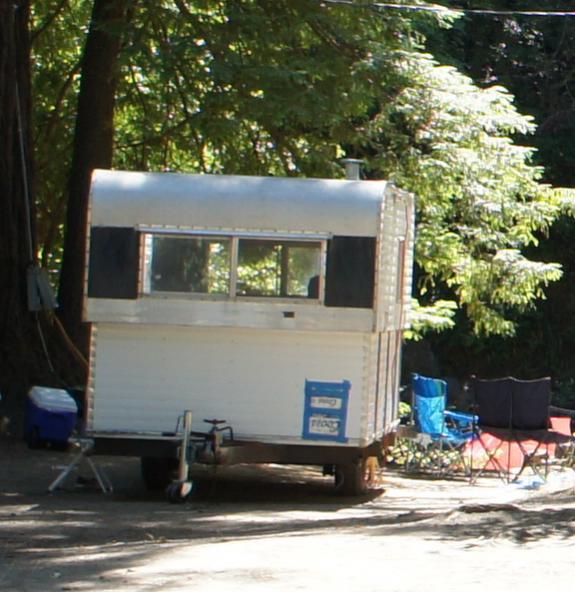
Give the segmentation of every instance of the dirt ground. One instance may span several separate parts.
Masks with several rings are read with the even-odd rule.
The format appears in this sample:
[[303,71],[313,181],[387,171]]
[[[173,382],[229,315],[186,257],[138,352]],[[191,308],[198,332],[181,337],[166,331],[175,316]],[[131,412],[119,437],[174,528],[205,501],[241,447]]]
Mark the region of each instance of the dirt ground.
[[532,478],[510,486],[495,478],[485,478],[473,487],[464,481],[409,478],[393,468],[384,471],[382,482],[361,500],[333,496],[331,481],[314,468],[266,466],[219,469],[215,475],[204,472],[202,477],[209,478],[201,495],[185,504],[167,504],[163,495],[146,492],[140,480],[138,459],[101,457],[96,459],[114,484],[114,493],[106,496],[97,490],[84,467],[80,484],[74,475],[62,490],[50,495],[46,489],[70,460],[69,453],[28,449],[20,441],[0,443],[0,590],[4,592],[111,591],[243,591],[324,590],[408,592],[502,589],[519,584],[521,590],[539,590],[543,586],[560,591],[570,589],[575,578],[575,480],[572,470],[557,473],[541,488]]

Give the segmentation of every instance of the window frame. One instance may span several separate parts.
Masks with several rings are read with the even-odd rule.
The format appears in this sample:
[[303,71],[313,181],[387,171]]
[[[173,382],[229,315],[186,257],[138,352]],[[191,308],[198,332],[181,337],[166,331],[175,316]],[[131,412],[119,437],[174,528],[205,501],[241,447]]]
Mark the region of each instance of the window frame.
[[[161,228],[151,227],[140,227],[141,236],[140,279],[140,296],[145,298],[188,299],[194,300],[227,301],[244,302],[251,301],[263,303],[279,303],[283,302],[315,304],[323,303],[325,295],[325,281],[328,241],[331,237],[326,234],[305,233],[237,232]],[[238,272],[239,250],[240,241],[245,240],[278,243],[300,243],[317,244],[319,248],[319,270],[318,293],[316,297],[294,296],[247,295],[238,294],[237,290],[238,280]],[[160,291],[151,289],[151,284],[147,279],[151,270],[152,256],[146,257],[146,244],[149,236],[152,241],[154,236],[169,237],[184,239],[189,238],[229,241],[229,266],[228,292],[224,294],[214,294],[198,292]]]

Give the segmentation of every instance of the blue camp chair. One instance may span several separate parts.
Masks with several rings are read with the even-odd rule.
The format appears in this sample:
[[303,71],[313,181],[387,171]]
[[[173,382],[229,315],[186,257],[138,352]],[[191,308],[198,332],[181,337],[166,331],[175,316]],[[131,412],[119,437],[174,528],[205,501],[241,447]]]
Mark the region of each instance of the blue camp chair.
[[407,471],[424,471],[442,475],[458,472],[469,473],[469,464],[464,453],[466,443],[474,437],[474,425],[476,418],[471,414],[446,409],[447,395],[447,383],[443,380],[412,374],[412,414],[415,431],[407,452],[405,467]]

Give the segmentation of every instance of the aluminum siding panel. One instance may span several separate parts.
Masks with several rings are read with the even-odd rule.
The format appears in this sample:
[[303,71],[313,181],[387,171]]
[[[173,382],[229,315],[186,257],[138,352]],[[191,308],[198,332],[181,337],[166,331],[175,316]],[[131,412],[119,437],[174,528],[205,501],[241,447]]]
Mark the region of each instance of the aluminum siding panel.
[[194,413],[193,430],[205,430],[204,418],[225,419],[231,424],[237,437],[272,442],[301,442],[305,380],[340,381],[346,379],[352,382],[346,433],[350,444],[364,444],[366,412],[366,355],[369,351],[369,335],[358,333],[318,333],[194,327],[104,324],[100,323],[95,344],[91,423],[88,427],[93,431],[144,432],[174,431],[178,416],[187,408]]
[[95,170],[91,188],[92,210],[92,225],[135,227],[139,225],[149,225],[199,228],[294,232],[321,232],[359,236],[376,236],[378,227],[378,213],[387,183],[383,181],[358,181],[322,179],[215,175],[202,175]]

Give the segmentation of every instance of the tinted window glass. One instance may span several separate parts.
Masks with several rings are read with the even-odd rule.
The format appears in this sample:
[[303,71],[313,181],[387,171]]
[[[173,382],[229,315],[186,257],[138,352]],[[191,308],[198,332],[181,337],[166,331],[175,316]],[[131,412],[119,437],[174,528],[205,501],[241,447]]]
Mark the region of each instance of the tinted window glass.
[[241,296],[288,297],[318,298],[318,288],[314,287],[314,279],[320,276],[321,244],[310,242],[260,240],[252,239],[240,239],[238,247],[237,294]]
[[229,294],[230,266],[230,239],[214,238],[158,236],[147,235],[145,241],[145,265],[144,292],[168,292],[214,294]]

